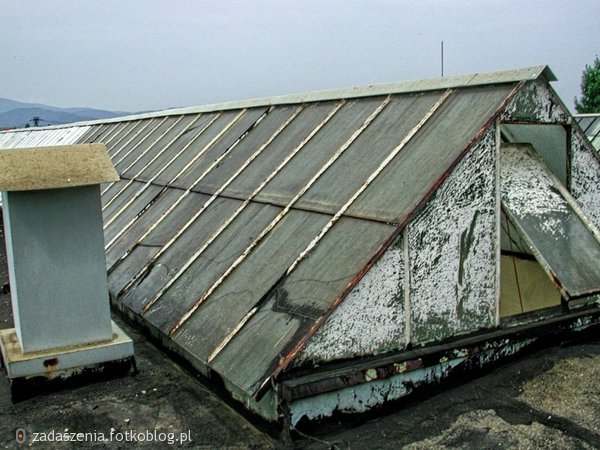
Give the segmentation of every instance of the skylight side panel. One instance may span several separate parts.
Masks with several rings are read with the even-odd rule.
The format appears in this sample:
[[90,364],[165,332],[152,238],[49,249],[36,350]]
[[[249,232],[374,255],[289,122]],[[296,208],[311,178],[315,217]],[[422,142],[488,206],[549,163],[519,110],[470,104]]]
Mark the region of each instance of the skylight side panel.
[[524,144],[504,144],[501,150],[501,192],[503,208],[508,218],[520,232],[540,264],[559,289],[565,298],[578,297],[600,292],[600,241],[598,230],[585,218],[568,192],[549,171],[534,153],[531,146]]

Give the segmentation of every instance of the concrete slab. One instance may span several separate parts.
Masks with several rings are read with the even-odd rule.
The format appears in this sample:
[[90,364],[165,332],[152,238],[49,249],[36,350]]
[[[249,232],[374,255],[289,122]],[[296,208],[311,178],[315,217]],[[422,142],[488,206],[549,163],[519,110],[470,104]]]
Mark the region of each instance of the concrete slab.
[[81,371],[87,367],[107,362],[123,360],[132,357],[134,353],[133,341],[112,321],[112,340],[90,344],[36,352],[23,353],[15,329],[0,330],[0,346],[4,365],[10,379],[38,377],[45,377],[49,379],[60,378],[66,378]]

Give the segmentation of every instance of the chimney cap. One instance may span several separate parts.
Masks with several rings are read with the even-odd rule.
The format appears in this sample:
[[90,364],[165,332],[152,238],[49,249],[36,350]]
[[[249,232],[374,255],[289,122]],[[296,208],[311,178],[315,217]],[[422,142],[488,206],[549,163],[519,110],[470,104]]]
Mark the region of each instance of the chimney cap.
[[119,176],[111,162],[105,145],[100,143],[84,144],[40,147],[13,149],[0,149],[0,191],[20,191],[64,188],[105,183],[119,181]]

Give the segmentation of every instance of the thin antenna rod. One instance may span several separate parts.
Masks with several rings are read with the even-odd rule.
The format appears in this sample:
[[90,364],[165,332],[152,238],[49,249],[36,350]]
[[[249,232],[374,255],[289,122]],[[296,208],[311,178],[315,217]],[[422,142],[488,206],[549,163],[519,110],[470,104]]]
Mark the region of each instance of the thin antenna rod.
[[444,74],[444,43],[445,42],[441,41],[441,75],[443,78]]

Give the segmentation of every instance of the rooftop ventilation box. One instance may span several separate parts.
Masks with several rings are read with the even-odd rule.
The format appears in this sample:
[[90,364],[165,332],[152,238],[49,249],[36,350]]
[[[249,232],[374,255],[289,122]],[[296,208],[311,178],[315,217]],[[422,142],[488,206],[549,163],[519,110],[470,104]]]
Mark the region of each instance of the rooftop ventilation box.
[[[111,320],[108,294],[100,190],[100,183],[117,181],[119,178],[102,143],[54,147],[42,147],[23,149],[0,150],[0,190],[2,194],[3,212],[12,306],[15,324],[15,330],[2,330],[2,353],[10,377],[43,375],[47,368],[44,364],[50,354],[69,354],[69,359],[54,358],[58,365],[55,369],[62,370],[133,356],[133,344]],[[16,356],[19,361],[30,358],[39,359],[38,367],[29,360],[29,369],[17,370]]]

